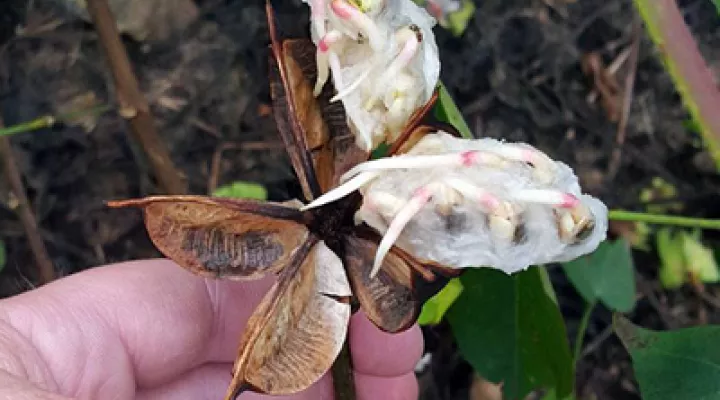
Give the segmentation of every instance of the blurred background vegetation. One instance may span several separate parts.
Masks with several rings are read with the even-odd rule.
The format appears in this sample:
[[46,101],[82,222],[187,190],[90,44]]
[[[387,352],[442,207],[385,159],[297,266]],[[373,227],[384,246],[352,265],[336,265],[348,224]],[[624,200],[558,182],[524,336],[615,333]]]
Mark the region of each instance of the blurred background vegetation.
[[[716,142],[720,135],[717,81],[720,74],[720,5],[717,0],[494,0],[432,1],[418,1],[442,21],[436,30],[442,65],[441,79],[447,90],[440,113],[471,135],[527,142],[575,169],[584,191],[600,198],[615,212],[608,241],[596,253],[565,265],[548,265],[511,278],[490,270],[473,270],[428,303],[421,318],[427,352],[417,370],[424,399],[498,399],[502,390],[507,398],[641,399],[699,398],[718,388],[719,352],[720,288],[717,284],[718,227],[720,191]],[[116,85],[92,21],[81,0],[5,0],[0,5],[0,224],[0,296],[10,296],[71,273],[112,262],[160,256],[147,237],[139,213],[105,208],[103,201],[164,192],[145,154],[146,144],[132,135],[116,99],[123,86]],[[263,0],[130,0],[112,2],[138,86],[148,104],[154,127],[188,193],[287,200],[301,194],[279,138],[271,112],[267,75],[268,37]],[[299,0],[287,0],[275,4],[284,36],[308,37],[308,8]],[[685,363],[656,357],[675,351],[690,357]],[[675,20],[659,11],[661,3],[678,7]],[[667,370],[649,370],[642,365],[673,365]]]

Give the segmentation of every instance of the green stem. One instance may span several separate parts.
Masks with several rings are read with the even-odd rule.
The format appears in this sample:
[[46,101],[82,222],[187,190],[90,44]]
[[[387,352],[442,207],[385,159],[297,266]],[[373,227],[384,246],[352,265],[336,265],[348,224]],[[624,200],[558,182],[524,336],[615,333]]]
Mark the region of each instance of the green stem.
[[31,121],[18,124],[8,127],[0,129],[0,136],[7,136],[19,133],[27,132],[39,129],[52,127],[55,124],[56,120],[53,116],[41,116]]
[[103,105],[84,110],[76,111],[58,115],[57,117],[49,115],[39,117],[27,122],[25,122],[8,127],[0,128],[0,136],[7,136],[20,133],[28,132],[40,129],[53,127],[58,121],[70,121],[78,117],[86,115],[99,115],[113,108],[107,105]]
[[573,362],[575,365],[579,361],[582,349],[585,334],[589,323],[590,317],[595,306],[597,302],[593,301],[586,304],[580,323],[576,336],[574,350],[574,355]]
[[714,219],[695,218],[679,216],[673,216],[658,214],[653,214],[620,210],[611,210],[609,213],[609,219],[617,221],[621,221],[644,222],[653,224],[668,225],[695,228],[720,230],[720,220]]

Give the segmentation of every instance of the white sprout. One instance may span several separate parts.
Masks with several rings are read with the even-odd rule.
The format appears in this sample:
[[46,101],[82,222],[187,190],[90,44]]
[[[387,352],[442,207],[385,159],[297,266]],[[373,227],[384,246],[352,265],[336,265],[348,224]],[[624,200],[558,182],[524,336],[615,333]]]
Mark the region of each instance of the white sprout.
[[407,223],[429,202],[432,197],[435,189],[429,185],[428,186],[417,189],[409,201],[401,207],[398,213],[394,216],[392,221],[378,247],[372,270],[369,277],[374,277],[379,270],[386,255],[402,232]]
[[343,176],[340,185],[303,208],[308,209],[332,202],[356,190],[360,190],[364,201],[356,216],[356,223],[364,222],[383,234],[372,271],[372,277],[376,274],[392,245],[397,245],[417,257],[455,268],[478,266],[492,267],[511,273],[525,269],[531,265],[567,261],[594,251],[607,234],[607,209],[603,203],[588,195],[582,194],[576,177],[567,165],[556,161],[529,145],[505,143],[492,139],[461,139],[442,132],[427,135],[406,154],[366,162],[358,165]]
[[331,78],[337,93],[330,101],[342,101],[348,118],[348,124],[355,135],[358,146],[369,152],[382,142],[392,143],[399,135],[412,114],[429,101],[438,82],[440,67],[439,56],[432,29],[437,21],[411,0],[303,0],[311,6],[311,37],[317,48],[317,60],[318,76],[314,90],[316,97]]

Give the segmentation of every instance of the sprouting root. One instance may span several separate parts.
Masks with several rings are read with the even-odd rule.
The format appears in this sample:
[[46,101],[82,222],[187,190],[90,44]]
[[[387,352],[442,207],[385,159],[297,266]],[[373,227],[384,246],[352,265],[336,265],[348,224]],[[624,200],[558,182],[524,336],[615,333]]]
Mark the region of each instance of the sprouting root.
[[599,200],[582,194],[571,169],[529,145],[504,143],[491,139],[459,139],[443,132],[426,135],[408,154],[373,160],[358,165],[343,175],[340,185],[304,207],[308,209],[332,202],[356,190],[363,193],[363,203],[356,216],[356,221],[366,223],[384,234],[373,265],[372,276],[376,274],[392,245],[396,244],[418,256],[458,268],[476,265],[492,266],[510,273],[536,264],[567,261],[594,250],[605,237],[607,226],[607,209]]
[[310,3],[312,37],[317,47],[316,57],[318,73],[313,92],[318,96],[331,77],[337,93],[330,101],[342,101],[351,127],[361,148],[369,152],[381,142],[390,143],[396,139],[413,113],[430,99],[439,77],[439,57],[432,30],[435,20],[424,10],[408,0],[304,0]]

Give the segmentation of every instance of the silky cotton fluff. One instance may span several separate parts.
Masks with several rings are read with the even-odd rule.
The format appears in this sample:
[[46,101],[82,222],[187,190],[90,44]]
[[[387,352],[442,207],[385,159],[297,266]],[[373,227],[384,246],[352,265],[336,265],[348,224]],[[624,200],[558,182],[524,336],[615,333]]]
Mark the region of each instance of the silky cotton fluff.
[[369,161],[358,165],[344,175],[342,184],[311,203],[307,208],[331,201],[359,188],[364,201],[356,216],[356,223],[365,223],[384,235],[377,252],[373,273],[380,267],[383,259],[393,244],[421,259],[433,261],[452,268],[481,267],[497,268],[509,274],[525,269],[529,266],[553,262],[565,262],[594,251],[606,237],[608,223],[606,206],[596,198],[582,193],[577,178],[566,164],[553,160],[530,145],[519,143],[507,143],[492,139],[461,139],[443,132],[436,132],[425,136],[406,154]]
[[337,94],[332,100],[342,101],[347,115],[349,126],[356,136],[358,146],[369,152],[382,142],[392,143],[402,131],[414,112],[422,107],[429,101],[438,82],[440,69],[439,54],[432,29],[437,21],[411,0],[305,0],[311,6],[311,37],[317,48],[318,79],[315,86],[316,96],[331,77]]

